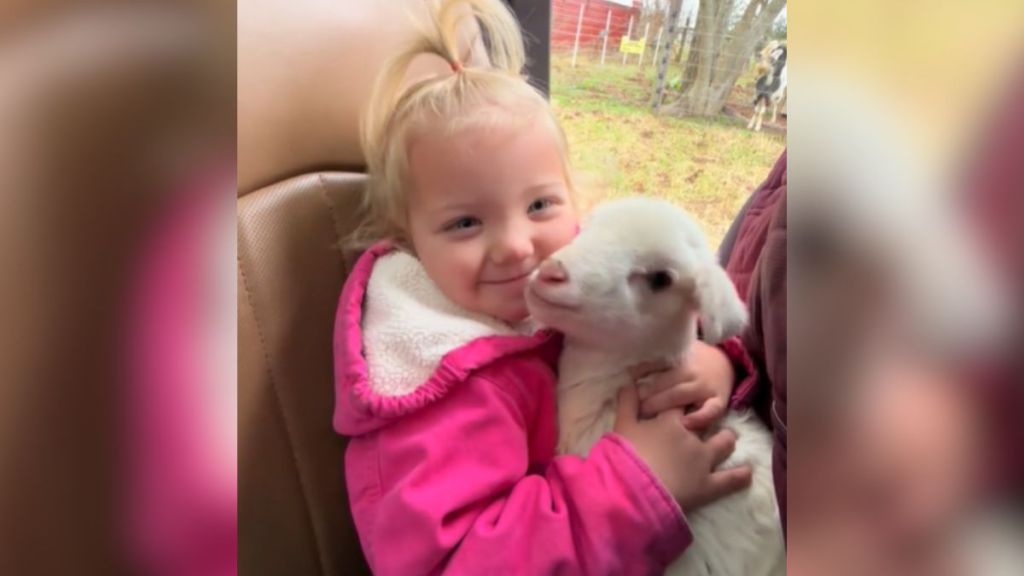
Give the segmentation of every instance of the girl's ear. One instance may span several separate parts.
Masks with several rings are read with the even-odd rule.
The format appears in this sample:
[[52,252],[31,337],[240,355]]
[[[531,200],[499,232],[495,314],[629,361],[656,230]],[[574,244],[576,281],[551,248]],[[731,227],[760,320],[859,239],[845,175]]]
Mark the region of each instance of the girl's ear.
[[747,325],[748,317],[746,306],[739,296],[732,282],[721,267],[716,265],[708,265],[703,268],[696,278],[694,291],[698,304],[704,341],[713,344],[739,333]]

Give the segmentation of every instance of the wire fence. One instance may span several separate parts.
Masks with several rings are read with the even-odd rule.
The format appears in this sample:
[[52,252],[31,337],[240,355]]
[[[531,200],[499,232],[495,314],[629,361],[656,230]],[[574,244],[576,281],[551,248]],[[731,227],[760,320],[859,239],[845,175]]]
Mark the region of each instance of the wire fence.
[[[610,77],[621,78],[623,72],[631,72],[628,77],[635,85],[633,90],[624,90],[620,82],[609,81],[605,92],[608,98],[623,100],[630,104],[649,105],[655,92],[657,64],[663,49],[669,51],[662,102],[670,103],[679,97],[684,87],[684,71],[691,54],[704,44],[696,30],[694,13],[681,18],[672,34],[667,12],[662,8],[643,10],[606,1],[555,0],[552,4],[552,50],[556,69],[570,68],[599,79],[605,72],[594,67],[606,68]],[[729,52],[730,40],[738,36],[730,32],[716,34],[719,39],[709,70],[714,77],[735,72],[735,67],[724,64],[741,60],[740,76],[726,99],[726,114],[749,117],[752,112],[757,76],[755,69],[758,49],[746,54]],[[602,92],[599,82],[591,81],[588,85],[591,91]],[[670,33],[674,36],[668,42],[664,35]]]
[[[750,119],[755,88],[754,54],[729,54],[733,34],[727,33],[723,41],[697,37],[694,18],[681,17],[673,27],[663,5],[642,11],[617,0],[552,0],[551,101],[569,141],[574,171],[578,176],[576,201],[583,212],[609,198],[635,195],[660,197],[683,208],[699,222],[713,246],[721,239],[750,192],[764,179],[785,146],[784,128],[766,119],[763,133],[740,129]],[[725,115],[739,118],[696,118],[676,119],[650,113],[657,85],[664,87],[662,102],[671,105],[683,87],[686,61],[704,46],[714,45],[723,68],[731,55],[743,73],[727,95]],[[660,76],[657,64],[667,59],[667,72]]]

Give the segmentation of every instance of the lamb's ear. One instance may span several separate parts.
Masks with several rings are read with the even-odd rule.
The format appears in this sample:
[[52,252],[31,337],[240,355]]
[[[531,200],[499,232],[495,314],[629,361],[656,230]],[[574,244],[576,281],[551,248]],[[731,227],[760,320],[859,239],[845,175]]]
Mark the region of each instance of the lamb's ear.
[[709,343],[715,343],[739,333],[745,327],[748,320],[747,308],[737,292],[732,282],[722,268],[716,265],[709,265],[704,268],[697,278],[696,285],[696,295],[699,306],[703,339]]

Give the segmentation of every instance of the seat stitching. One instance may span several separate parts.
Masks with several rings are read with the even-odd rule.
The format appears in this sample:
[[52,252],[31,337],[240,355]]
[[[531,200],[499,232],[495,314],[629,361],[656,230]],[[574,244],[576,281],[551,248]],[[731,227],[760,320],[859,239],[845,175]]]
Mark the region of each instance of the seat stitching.
[[281,402],[281,396],[272,366],[262,325],[249,284],[248,277],[242,256],[241,244],[236,256],[248,304],[253,313],[260,345],[260,349],[263,356],[267,376],[276,399],[275,407],[284,426],[291,459],[295,470],[303,500],[306,504],[306,515],[311,533],[314,537],[315,545],[317,549],[317,558],[320,568],[320,573],[324,573],[324,562],[311,512],[311,505],[308,488],[300,467],[296,452],[292,429]]

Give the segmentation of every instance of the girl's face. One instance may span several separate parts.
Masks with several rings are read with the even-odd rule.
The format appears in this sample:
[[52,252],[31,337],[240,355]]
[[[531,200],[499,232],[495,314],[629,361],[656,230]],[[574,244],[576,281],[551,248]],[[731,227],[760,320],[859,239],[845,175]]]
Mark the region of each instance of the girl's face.
[[409,232],[414,249],[428,274],[448,298],[469,311],[486,314],[513,323],[528,316],[524,294],[527,277],[549,255],[570,242],[577,232],[578,220],[572,204],[554,129],[540,114],[533,120],[500,127],[469,127],[450,135],[440,130],[414,138],[409,149]]

